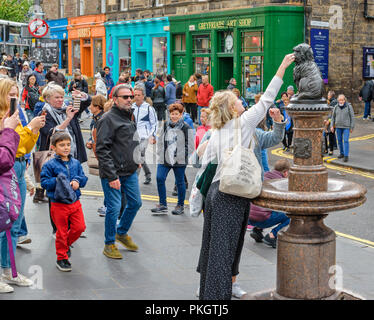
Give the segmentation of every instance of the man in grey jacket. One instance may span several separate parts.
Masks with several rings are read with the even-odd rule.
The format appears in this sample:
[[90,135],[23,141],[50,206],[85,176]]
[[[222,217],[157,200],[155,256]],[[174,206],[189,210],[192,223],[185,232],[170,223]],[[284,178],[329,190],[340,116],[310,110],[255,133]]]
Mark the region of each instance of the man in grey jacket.
[[335,107],[332,114],[331,123],[331,132],[336,131],[340,153],[338,157],[339,159],[343,159],[344,163],[348,161],[349,149],[349,137],[351,132],[352,134],[354,127],[354,113],[352,105],[346,101],[346,97],[342,94],[338,96],[338,103]]

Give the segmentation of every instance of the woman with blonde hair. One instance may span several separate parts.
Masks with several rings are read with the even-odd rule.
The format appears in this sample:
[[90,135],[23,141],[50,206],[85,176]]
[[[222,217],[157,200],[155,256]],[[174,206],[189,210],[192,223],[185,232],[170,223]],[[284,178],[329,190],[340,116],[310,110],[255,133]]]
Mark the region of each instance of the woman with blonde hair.
[[[257,124],[265,117],[267,111],[272,104],[283,83],[282,79],[287,68],[295,59],[294,54],[290,54],[285,57],[272,81],[258,103],[245,112],[242,103],[232,91],[217,92],[213,97],[210,104],[211,113],[210,120],[213,131],[202,160],[202,171],[211,163],[217,163],[217,168],[205,200],[204,213],[204,224],[198,270],[200,274],[200,287],[199,298],[203,300],[230,300],[232,293],[232,276],[239,274],[238,267],[244,240],[244,236],[248,222],[250,199],[229,194],[219,191],[219,187],[222,168],[222,161],[225,150],[234,148],[236,118],[239,118],[241,134],[241,142],[243,147],[249,147],[254,135]],[[254,140],[250,147],[254,149]]]
[[[11,228],[11,239],[13,248],[15,249],[17,244],[19,232],[24,219],[24,209],[26,198],[26,183],[25,179],[26,163],[25,155],[31,152],[34,147],[39,136],[39,131],[45,124],[45,117],[43,116],[33,118],[25,127],[19,122],[15,130],[18,134],[20,139],[16,153],[16,160],[13,167],[17,177],[22,202],[18,218],[13,224]],[[1,262],[1,266],[3,270],[2,277],[2,281],[10,284],[14,284],[18,286],[30,286],[34,283],[19,273],[15,279],[11,273],[11,266],[7,239],[5,233],[2,233],[0,237]],[[18,105],[19,99],[19,90],[16,82],[9,79],[2,79],[0,82],[0,122],[9,114],[10,110],[11,99],[16,99],[16,105]],[[2,283],[0,283],[0,292],[10,292],[8,291],[1,291]],[[20,108],[19,109],[15,112],[19,112]],[[25,223],[25,229],[27,230]]]

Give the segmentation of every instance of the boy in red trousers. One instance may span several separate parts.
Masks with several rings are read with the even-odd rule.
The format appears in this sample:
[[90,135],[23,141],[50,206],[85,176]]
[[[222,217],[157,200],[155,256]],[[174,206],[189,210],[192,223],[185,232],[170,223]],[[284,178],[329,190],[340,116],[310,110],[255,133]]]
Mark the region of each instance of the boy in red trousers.
[[41,186],[47,190],[47,195],[51,200],[51,216],[57,228],[55,245],[56,247],[57,260],[56,265],[59,270],[64,272],[71,271],[71,265],[69,261],[70,253],[70,246],[79,238],[81,234],[86,229],[82,208],[79,200],[80,194],[80,188],[85,186],[88,180],[84,173],[80,162],[72,157],[70,153],[71,149],[71,138],[69,133],[64,131],[54,133],[51,139],[52,150],[56,153],[55,157],[44,164],[41,173]]

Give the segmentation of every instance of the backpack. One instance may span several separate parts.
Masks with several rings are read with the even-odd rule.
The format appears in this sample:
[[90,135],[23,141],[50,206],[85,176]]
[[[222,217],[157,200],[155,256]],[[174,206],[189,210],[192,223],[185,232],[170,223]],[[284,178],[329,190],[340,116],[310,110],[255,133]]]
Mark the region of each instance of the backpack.
[[12,274],[13,278],[17,277],[17,273],[16,268],[13,248],[11,239],[11,235],[10,231],[13,224],[18,218],[21,207],[22,201],[19,188],[18,181],[17,177],[13,168],[0,176],[0,232],[5,231],[8,243],[11,264]]
[[0,232],[4,231],[11,228],[13,224],[13,222],[17,220],[21,206],[21,202],[22,202],[19,189],[17,176],[12,168],[11,170],[4,174],[0,176]]
[[28,92],[27,97],[28,104],[31,110],[33,111],[36,104],[39,100],[40,94],[39,96],[39,91],[36,87],[34,88],[28,88]]

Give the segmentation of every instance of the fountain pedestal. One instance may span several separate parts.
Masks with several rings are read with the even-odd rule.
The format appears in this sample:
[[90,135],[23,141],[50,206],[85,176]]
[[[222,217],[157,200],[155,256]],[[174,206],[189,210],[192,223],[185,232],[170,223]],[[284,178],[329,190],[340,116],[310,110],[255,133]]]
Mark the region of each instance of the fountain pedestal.
[[286,212],[291,219],[288,229],[278,233],[277,248],[277,278],[275,291],[253,295],[257,299],[340,299],[344,293],[336,290],[331,281],[334,275],[331,268],[336,265],[336,237],[335,232],[326,226],[323,221],[328,212],[350,209],[362,205],[366,200],[366,188],[353,182],[337,179],[328,179],[327,168],[323,165],[322,150],[323,121],[331,109],[324,100],[317,100],[303,101],[291,100],[291,104],[287,107],[287,111],[294,121],[294,160],[290,170],[288,179],[269,180],[264,181],[262,191],[259,197],[253,200],[254,204],[274,210]]

